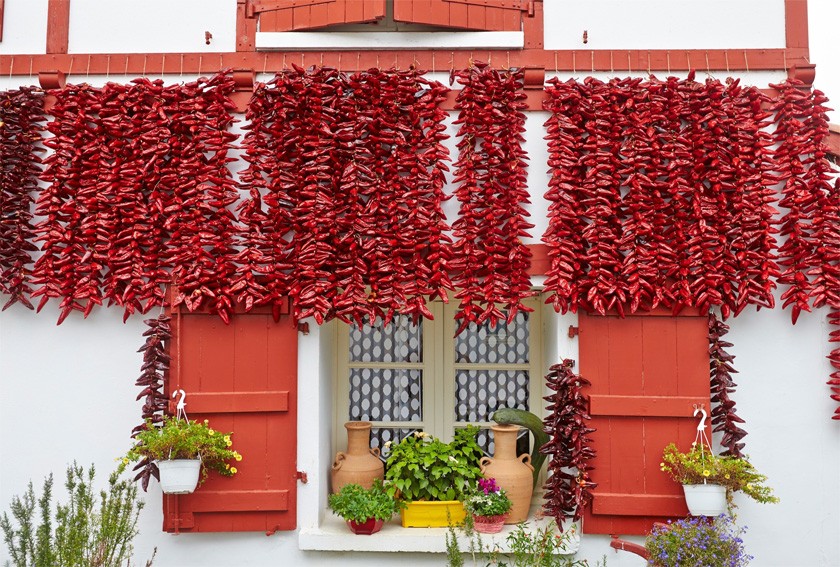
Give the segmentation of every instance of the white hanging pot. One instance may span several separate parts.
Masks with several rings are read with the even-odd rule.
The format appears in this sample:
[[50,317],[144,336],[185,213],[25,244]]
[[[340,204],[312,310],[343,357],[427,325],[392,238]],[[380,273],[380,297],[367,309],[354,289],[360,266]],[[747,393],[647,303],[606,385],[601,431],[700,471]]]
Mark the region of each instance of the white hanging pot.
[[163,492],[167,494],[188,494],[194,491],[198,483],[201,461],[200,459],[175,459],[158,461],[157,464],[160,474],[160,485]]
[[725,512],[727,508],[726,495],[726,487],[722,485],[707,483],[709,484],[689,484],[683,485],[684,492],[687,506],[691,515],[696,516],[701,516],[715,517]]

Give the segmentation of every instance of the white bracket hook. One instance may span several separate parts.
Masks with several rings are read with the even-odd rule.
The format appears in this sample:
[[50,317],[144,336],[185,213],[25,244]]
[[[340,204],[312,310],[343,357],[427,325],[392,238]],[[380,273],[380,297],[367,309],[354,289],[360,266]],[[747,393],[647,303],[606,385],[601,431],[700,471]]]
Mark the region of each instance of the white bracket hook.
[[701,406],[695,406],[693,415],[696,417],[698,413],[703,414],[697,427],[697,431],[705,431],[705,423],[707,419],[707,413],[705,409]]
[[186,412],[185,410],[186,402],[185,404],[186,392],[182,389],[178,389],[172,392],[172,397],[174,398],[180,395],[180,397],[176,405],[176,418],[182,418],[187,420]]

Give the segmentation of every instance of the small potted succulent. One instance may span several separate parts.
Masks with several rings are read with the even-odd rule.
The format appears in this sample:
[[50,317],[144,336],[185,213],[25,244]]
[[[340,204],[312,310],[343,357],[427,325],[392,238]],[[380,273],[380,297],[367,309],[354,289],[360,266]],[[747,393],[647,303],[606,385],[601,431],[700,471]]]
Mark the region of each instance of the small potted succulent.
[[723,512],[731,501],[732,492],[741,491],[759,503],[774,503],[779,501],[773,494],[772,489],[765,484],[767,477],[759,473],[746,458],[714,455],[709,447],[703,443],[694,443],[688,452],[681,453],[673,443],[665,447],[661,469],[683,486],[689,511],[694,515],[715,516]]
[[400,503],[389,494],[383,486],[381,480],[375,479],[371,488],[366,489],[357,484],[346,484],[336,493],[330,495],[328,501],[330,507],[334,513],[344,519],[352,532],[361,535],[370,535],[379,531],[385,521],[390,520],[399,509]]
[[658,567],[747,567],[752,557],[746,554],[742,537],[745,529],[737,526],[732,518],[722,515],[711,521],[705,518],[688,518],[667,524],[656,524],[646,539],[645,548],[648,554],[648,564]]
[[135,443],[123,459],[124,464],[134,461],[150,460],[155,462],[159,471],[159,479],[163,492],[169,494],[187,494],[193,492],[198,484],[200,471],[202,482],[207,476],[207,470],[213,470],[223,476],[232,476],[238,471],[233,463],[242,460],[242,456],[232,448],[231,433],[218,432],[211,428],[207,420],[201,422],[173,417],[168,417],[159,425],[153,424],[151,420],[147,420],[145,426],[135,437]]
[[464,508],[472,517],[474,529],[482,533],[497,533],[501,531],[506,517],[512,506],[512,502],[508,497],[506,491],[499,487],[493,477],[488,479],[479,479],[476,488],[464,499]]
[[469,426],[455,432],[453,442],[445,443],[424,432],[415,432],[395,444],[385,443],[391,451],[386,463],[385,479],[390,483],[388,489],[397,498],[405,502],[406,506],[402,510],[402,527],[441,527],[462,522],[466,515],[462,501],[480,475],[479,459],[484,455],[475,440],[479,427]]

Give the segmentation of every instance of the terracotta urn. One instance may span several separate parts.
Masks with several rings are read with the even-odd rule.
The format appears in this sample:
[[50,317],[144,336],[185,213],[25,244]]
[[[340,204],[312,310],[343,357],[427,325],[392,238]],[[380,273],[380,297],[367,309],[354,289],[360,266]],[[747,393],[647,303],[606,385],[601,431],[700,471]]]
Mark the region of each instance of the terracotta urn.
[[338,492],[345,484],[357,484],[367,489],[371,488],[374,479],[384,479],[384,463],[379,459],[380,452],[378,448],[370,449],[370,433],[372,424],[370,422],[352,421],[344,424],[347,431],[347,452],[337,452],[331,471],[331,489],[333,493]]
[[512,507],[508,516],[504,524],[515,524],[527,520],[533,491],[533,467],[530,463],[530,454],[516,455],[516,444],[518,433],[521,428],[517,425],[504,425],[498,424],[491,427],[494,435],[495,453],[493,457],[483,457],[480,462],[482,475],[486,478],[494,478],[499,486],[505,490],[512,503]]

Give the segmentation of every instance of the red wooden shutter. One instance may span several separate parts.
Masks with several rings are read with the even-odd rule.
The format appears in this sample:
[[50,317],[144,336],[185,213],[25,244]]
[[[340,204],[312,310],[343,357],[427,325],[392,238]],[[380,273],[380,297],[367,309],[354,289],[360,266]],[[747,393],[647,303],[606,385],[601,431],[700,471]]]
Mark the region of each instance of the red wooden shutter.
[[217,315],[174,309],[171,372],[169,392],[181,388],[186,391],[186,411],[190,419],[199,420],[209,419],[214,430],[233,432],[234,447],[244,458],[236,464],[238,471],[232,479],[212,474],[193,494],[181,496],[164,496],[164,530],[172,532],[262,531],[293,530],[296,526],[296,427],[297,331],[287,311],[277,323],[269,310],[235,314],[226,326]]
[[649,532],[653,522],[687,515],[681,487],[660,470],[662,451],[672,441],[686,451],[695,437],[698,420],[693,415],[695,404],[702,404],[709,411],[710,396],[707,316],[674,316],[658,313],[624,317],[579,314],[580,374],[591,381],[590,398],[591,425],[598,430],[591,435],[597,454],[592,475],[598,486],[593,492],[593,503],[584,515],[583,532],[593,534],[641,534]]
[[254,11],[259,14],[259,32],[273,32],[296,31],[319,28],[331,25],[372,22],[384,18],[386,0],[259,0],[254,3]]
[[522,19],[523,11],[527,10],[527,0],[394,0],[394,20],[397,21],[482,31],[522,31]]

